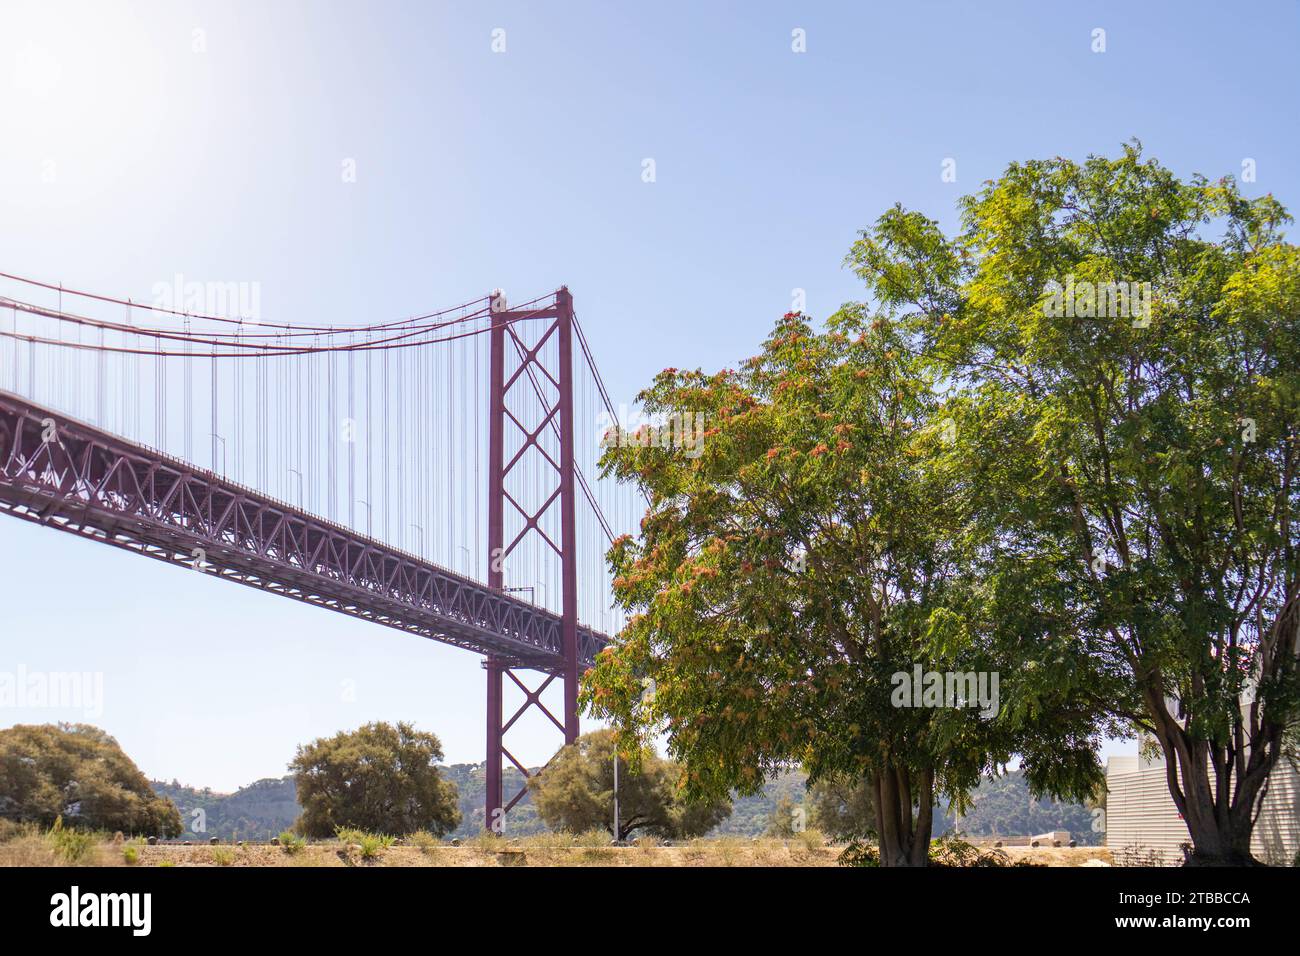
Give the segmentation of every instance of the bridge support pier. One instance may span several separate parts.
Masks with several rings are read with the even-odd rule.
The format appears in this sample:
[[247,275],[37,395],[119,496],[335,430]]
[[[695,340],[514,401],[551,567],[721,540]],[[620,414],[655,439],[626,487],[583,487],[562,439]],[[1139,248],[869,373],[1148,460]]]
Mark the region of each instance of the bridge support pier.
[[499,832],[503,820],[502,763],[503,711],[502,702],[504,665],[498,659],[489,657],[483,663],[487,678],[486,725],[487,729],[487,758],[485,772],[486,807],[484,824],[487,829]]
[[[565,745],[577,740],[579,729],[577,702],[579,674],[578,604],[574,459],[573,340],[572,296],[565,286],[556,293],[554,308],[510,312],[501,293],[492,294],[492,324],[490,333],[488,483],[488,586],[504,590],[506,559],[531,529],[557,550],[562,570],[562,665],[533,690],[521,679],[510,661],[490,657],[483,663],[487,676],[487,711],[485,828],[497,833],[503,832],[505,815],[527,792],[527,783],[507,801],[503,791],[503,760],[509,760],[527,779],[529,771],[506,748],[504,735],[530,707],[537,707],[563,735]],[[512,387],[529,381],[534,370],[559,385],[554,407],[543,409],[559,430],[560,459],[556,491],[534,515],[525,514],[513,497],[510,504],[524,516],[523,530],[508,543],[505,537],[506,478],[531,449],[543,462],[555,463],[536,441],[544,424],[530,435],[517,417],[509,412],[507,399]],[[531,348],[518,337],[513,323],[526,319],[551,319],[551,324]],[[560,720],[541,702],[541,695],[557,678],[563,681],[563,714]],[[525,694],[522,706],[504,721],[503,694],[506,676]],[[560,541],[558,546],[541,532],[539,522],[549,508],[560,507]],[[559,369],[546,369],[541,360],[541,344],[551,335],[556,335]],[[522,446],[507,464],[505,457],[506,427],[516,427],[522,434]],[[507,376],[506,361],[508,341],[516,346],[519,364]]]

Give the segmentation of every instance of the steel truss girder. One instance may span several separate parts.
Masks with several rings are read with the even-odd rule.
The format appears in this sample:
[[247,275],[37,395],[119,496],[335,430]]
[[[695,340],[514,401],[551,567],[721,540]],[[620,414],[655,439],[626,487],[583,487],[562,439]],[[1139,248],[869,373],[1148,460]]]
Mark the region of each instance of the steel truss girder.
[[[370,621],[547,673],[564,673],[564,618],[220,477],[5,392],[0,392],[0,512]],[[579,653],[588,664],[608,639],[588,628],[579,628]]]

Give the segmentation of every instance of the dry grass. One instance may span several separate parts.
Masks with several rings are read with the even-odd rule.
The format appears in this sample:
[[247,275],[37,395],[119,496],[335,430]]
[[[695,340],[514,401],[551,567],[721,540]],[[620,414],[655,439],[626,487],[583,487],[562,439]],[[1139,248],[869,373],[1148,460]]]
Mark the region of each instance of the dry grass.
[[[486,834],[454,847],[429,835],[412,835],[408,845],[389,846],[368,859],[352,845],[338,841],[310,842],[288,853],[284,847],[262,844],[212,846],[168,844],[148,846],[136,841],[125,845],[99,836],[77,861],[77,865],[164,867],[334,867],[357,866],[408,867],[584,866],[689,867],[709,866],[776,867],[836,866],[842,847],[826,846],[819,833],[809,832],[790,839],[723,837],[665,846],[655,839],[641,838],[635,846],[613,847],[603,831],[577,835],[548,833],[510,841]],[[0,866],[61,866],[69,863],[50,835],[29,827],[0,844]],[[1110,865],[1110,852],[1103,847],[1045,848],[1012,847],[1004,849],[1013,862],[1021,858],[1047,866]],[[135,864],[126,862],[126,849],[134,850]]]
[[239,851],[235,848],[227,846],[214,846],[210,848],[210,853],[212,861],[215,865],[224,867],[235,865],[239,858]]
[[0,844],[0,866],[46,867],[124,865],[121,846],[105,838],[103,834],[93,834],[61,829],[44,831],[34,826],[27,825],[7,830],[7,840]]
[[1013,863],[1021,860],[1052,867],[1074,867],[1086,865],[1094,866],[1100,864],[1109,866],[1114,865],[1111,852],[1107,847],[1038,847],[1004,847],[1003,850]]

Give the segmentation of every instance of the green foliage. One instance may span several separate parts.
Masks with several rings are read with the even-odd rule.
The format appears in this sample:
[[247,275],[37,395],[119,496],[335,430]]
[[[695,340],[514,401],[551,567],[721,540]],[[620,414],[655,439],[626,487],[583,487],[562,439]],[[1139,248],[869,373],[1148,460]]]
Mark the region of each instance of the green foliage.
[[[295,824],[302,812],[297,800],[294,777],[260,779],[231,794],[221,794],[210,789],[185,786],[176,781],[167,782],[151,781],[152,790],[171,801],[178,807],[185,830],[180,834],[183,838],[199,840],[215,836],[224,841],[266,841]],[[483,763],[440,765],[440,771],[446,781],[456,787],[460,822],[457,827],[441,836],[466,838],[477,834],[482,827],[486,788]],[[526,794],[507,816],[504,835],[514,837],[544,832],[546,828]],[[525,786],[526,780],[515,767],[509,766],[502,772],[506,792],[514,792]],[[200,832],[190,830],[195,809],[204,809],[206,829]]]
[[93,855],[96,845],[102,840],[102,835],[88,831],[65,828],[61,817],[57,817],[46,835],[46,839],[57,859],[67,864],[74,865],[84,862]]
[[[950,835],[933,841],[928,847],[928,864],[933,867],[952,868],[997,868],[1035,865],[1028,862],[1013,862],[1006,853],[998,849],[982,849]],[[877,867],[881,865],[878,847],[864,841],[854,841],[842,852],[837,861],[840,866],[853,867]]]
[[[799,771],[789,771],[769,780],[757,794],[735,797],[732,815],[712,831],[711,835],[733,834],[752,837],[764,835],[779,803],[807,808],[806,825],[819,830],[838,843],[874,839],[874,809],[868,785],[854,787],[821,779],[809,789],[806,775]],[[1027,836],[1054,830],[1067,830],[1082,846],[1099,844],[1103,834],[1092,830],[1091,801],[1079,802],[1032,794],[1022,771],[1016,770],[984,777],[970,793],[959,827],[962,836],[987,837]],[[936,802],[934,834],[943,834],[958,827],[955,806],[942,799]]]
[[[486,786],[485,763],[472,764],[451,764],[442,768],[445,777],[457,787],[461,823],[447,835],[464,839],[475,836],[483,829]],[[507,763],[502,772],[504,793],[516,793],[523,789],[526,793],[504,818],[501,835],[513,838],[545,832],[547,827],[538,815],[527,788],[527,779],[514,766]],[[541,768],[530,768],[530,772],[535,772]]]
[[427,855],[432,854],[440,845],[440,839],[427,831],[417,831],[409,836],[411,843]]
[[1023,771],[1015,770],[993,777],[986,777],[972,793],[958,824],[951,807],[945,807],[944,829],[957,828],[962,837],[995,838],[1013,836],[1030,836],[1056,830],[1066,830],[1081,845],[1098,845],[1103,834],[1093,830],[1093,816],[1088,802],[1063,801],[1032,793]]
[[[301,813],[293,776],[258,780],[231,794],[216,793],[209,788],[195,788],[172,782],[151,781],[155,792],[177,804],[184,827],[182,838],[198,840],[215,836],[224,841],[250,840],[266,841],[295,824]],[[467,838],[482,829],[485,789],[484,763],[440,765],[440,772],[448,783],[455,785],[461,819],[458,827],[441,836]],[[512,837],[544,832],[545,828],[526,794],[507,816],[504,835]],[[515,767],[509,766],[503,770],[503,785],[506,792],[515,792],[527,782]],[[204,809],[206,829],[201,832],[190,831],[196,809]]]
[[437,736],[416,730],[409,724],[370,723],[352,732],[341,732],[300,747],[290,767],[294,772],[298,799],[304,810],[297,828],[307,836],[330,837],[342,826],[371,832],[408,833],[424,828],[440,835],[454,829],[460,822],[455,785],[443,778],[437,765],[444,755]]
[[137,847],[128,845],[124,848],[123,853],[124,863],[129,866],[133,866],[137,864],[139,860],[139,851]]
[[877,847],[864,841],[854,841],[848,845],[838,858],[838,865],[846,867],[879,867],[881,862]]
[[[551,827],[576,833],[603,828],[613,836],[613,784],[615,743],[612,731],[597,731],[584,735],[560,751],[543,772],[530,780],[530,791],[541,818]],[[638,830],[663,837],[682,838],[697,836],[709,831],[730,812],[730,801],[724,798],[688,800],[679,788],[680,770],[648,750],[620,758],[619,791],[620,824],[617,839],[624,840]]]
[[779,838],[789,838],[802,831],[804,822],[805,811],[802,805],[797,803],[787,794],[782,794],[777,800],[768,817],[764,831],[764,835]]
[[291,856],[299,853],[306,847],[306,840],[301,836],[290,830],[285,830],[279,834],[277,838],[283,852]]
[[[1019,162],[963,202],[963,231],[951,240],[926,216],[896,206],[860,237],[847,259],[867,285],[875,305],[847,305],[819,332],[800,314],[785,315],[754,358],[716,374],[665,369],[639,397],[650,416],[704,412],[709,425],[698,457],[654,443],[619,442],[602,460],[606,471],[640,486],[651,503],[639,539],[620,538],[610,550],[617,599],[633,616],[588,676],[583,701],[633,738],[664,732],[693,793],[755,792],[782,765],[801,762],[815,777],[869,778],[880,797],[882,863],[925,863],[932,798],[946,796],[960,813],[979,778],[1018,753],[1032,794],[1090,800],[1102,780],[1095,752],[1101,736],[1150,731],[1188,784],[1172,788],[1202,857],[1248,859],[1254,803],[1300,717],[1300,468],[1300,250],[1281,239],[1288,214],[1272,197],[1244,198],[1231,180],[1181,179],[1130,145],[1120,157]],[[957,708],[889,707],[889,675],[911,669],[1000,673],[1002,709],[989,721]]]
[[[1017,609],[1011,584],[991,585],[981,564],[986,541],[967,533],[967,476],[947,463],[941,401],[918,334],[861,305],[848,305],[819,333],[801,313],[783,316],[754,358],[717,374],[666,370],[639,397],[650,416],[703,412],[709,425],[699,457],[625,441],[605,452],[604,470],[638,485],[651,501],[639,541],[621,537],[610,550],[616,597],[633,616],[587,676],[583,699],[596,715],[611,718],[630,741],[665,732],[671,755],[683,762],[692,795],[752,794],[785,766],[802,763],[815,778],[864,779],[885,795],[885,863],[924,865],[934,800],[944,793],[959,803],[985,772],[1009,760],[1017,744],[1035,737],[1054,744],[1042,750],[1056,793],[1089,791],[1100,776],[1087,714],[1078,712],[1067,685],[1058,693],[1019,666],[1052,623]],[[1013,705],[987,720],[971,708],[897,706],[893,677],[916,668],[937,672],[999,673]]]
[[[1300,249],[1281,238],[1289,217],[1273,197],[1244,198],[1232,180],[1180,179],[1132,145],[1120,157],[1020,162],[963,203],[963,231],[951,240],[919,213],[891,209],[855,246],[849,259],[895,323],[919,336],[929,362],[948,384],[945,408],[957,435],[945,463],[966,479],[970,528],[981,537],[987,591],[1013,614],[1038,616],[1047,626],[1024,665],[1031,676],[1015,708],[1032,709],[1045,689],[1078,688],[1077,705],[1153,734],[1188,785],[1171,791],[1203,856],[1247,857],[1254,802],[1300,712],[1296,622],[1300,617],[1300,432]],[[1054,788],[1081,768],[1045,763],[1032,737],[1024,745],[1026,771],[1034,788]],[[1097,301],[1097,289],[1149,288],[1149,308],[1115,315],[1116,295]],[[1257,706],[1241,707],[1248,690]]]
[[798,832],[791,837],[792,843],[806,851],[818,850],[827,844],[827,837],[818,828],[809,828]]
[[150,788],[147,780],[113,738],[96,727],[80,724],[20,725],[0,731],[0,818],[52,828],[58,819],[61,829],[96,829],[172,837],[182,832],[179,814],[170,802],[157,796]]
[[711,832],[709,836],[736,835],[750,837],[759,837],[765,833],[772,818],[776,804],[785,796],[792,804],[802,804],[805,800],[807,775],[797,769],[780,772],[766,781],[758,791],[748,794],[732,793],[732,813]]
[[1022,864],[1013,864],[1007,854],[999,849],[981,849],[954,836],[947,836],[934,841],[930,847],[930,866],[961,868],[975,867],[984,868],[999,868]]
[[0,817],[0,845],[23,836],[28,835],[31,829],[31,824],[26,824]]
[[228,847],[214,846],[211,850],[212,861],[218,866],[225,867],[233,865],[236,860],[236,854],[234,850]]
[[377,857],[381,850],[391,847],[395,843],[395,838],[387,835],[371,833],[353,828],[339,828],[336,834],[339,841],[345,844],[359,846],[362,859],[372,859]]
[[[180,836],[187,839],[200,840],[216,837],[224,841],[265,841],[294,824],[301,812],[296,796],[296,789],[292,777],[262,779],[243,787],[232,794],[217,793],[208,788],[201,789],[184,786],[174,780],[169,783],[151,780],[151,787],[157,794],[170,800],[177,806],[184,829]],[[195,810],[202,810],[203,831],[191,830],[196,824]]]
[[809,819],[812,826],[838,841],[850,841],[866,839],[876,834],[875,799],[872,784],[864,778],[853,781],[825,777],[813,784],[808,793]]

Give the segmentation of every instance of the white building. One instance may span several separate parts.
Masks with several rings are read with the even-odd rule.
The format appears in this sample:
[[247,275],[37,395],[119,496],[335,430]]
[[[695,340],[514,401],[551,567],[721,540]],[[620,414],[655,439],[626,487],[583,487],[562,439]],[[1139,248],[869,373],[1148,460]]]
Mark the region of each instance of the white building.
[[[1117,862],[1142,862],[1158,860],[1165,865],[1181,864],[1184,858],[1181,845],[1190,842],[1189,832],[1168,791],[1163,755],[1151,760],[1134,755],[1110,757],[1107,766],[1106,842]],[[1261,861],[1272,865],[1289,866],[1300,851],[1300,774],[1284,759],[1272,772],[1252,837],[1252,854]]]

